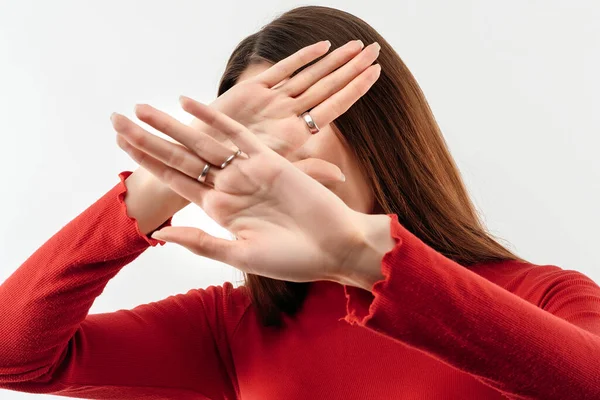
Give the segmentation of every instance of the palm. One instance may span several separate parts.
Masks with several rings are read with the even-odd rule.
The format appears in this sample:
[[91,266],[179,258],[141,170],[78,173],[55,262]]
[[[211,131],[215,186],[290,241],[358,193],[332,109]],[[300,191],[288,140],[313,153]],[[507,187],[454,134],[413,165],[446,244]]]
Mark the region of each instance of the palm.
[[[334,276],[335,260],[343,259],[346,249],[335,245],[342,242],[339,233],[348,230],[340,226],[349,223],[351,211],[336,195],[300,171],[280,155],[268,149],[240,163],[235,168],[223,170],[213,190],[207,193],[200,204],[209,216],[240,239],[243,264],[237,266],[244,271],[280,279],[295,281],[309,281],[315,277]],[[323,230],[323,224],[340,228],[335,230]],[[323,248],[324,243],[330,244],[329,248]]]
[[[217,98],[211,105],[217,109],[248,128],[264,143],[277,153],[285,157],[300,146],[311,136],[304,121],[299,118],[293,105],[294,100],[281,91],[272,90],[260,82],[250,81],[242,81]],[[218,132],[212,131],[213,136],[219,136]]]

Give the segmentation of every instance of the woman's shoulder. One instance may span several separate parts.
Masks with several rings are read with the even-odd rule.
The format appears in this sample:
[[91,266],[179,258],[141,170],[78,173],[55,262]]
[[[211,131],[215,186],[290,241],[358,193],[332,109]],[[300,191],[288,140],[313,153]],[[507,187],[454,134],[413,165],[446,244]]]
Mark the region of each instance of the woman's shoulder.
[[220,311],[230,314],[243,313],[250,304],[251,300],[249,291],[246,286],[235,286],[231,281],[227,281],[222,284],[216,285],[211,285],[204,288],[197,288],[189,290],[185,295],[196,296],[202,302],[204,307],[219,308]]
[[230,337],[251,303],[251,299],[247,287],[243,286],[235,287],[232,282],[227,281],[223,283],[211,285],[201,288],[193,288],[184,293],[172,295],[158,302],[149,303],[155,305],[162,305],[168,311],[172,313],[179,312],[184,313],[193,320],[197,318],[199,323],[207,322],[213,327],[217,329],[224,329]]

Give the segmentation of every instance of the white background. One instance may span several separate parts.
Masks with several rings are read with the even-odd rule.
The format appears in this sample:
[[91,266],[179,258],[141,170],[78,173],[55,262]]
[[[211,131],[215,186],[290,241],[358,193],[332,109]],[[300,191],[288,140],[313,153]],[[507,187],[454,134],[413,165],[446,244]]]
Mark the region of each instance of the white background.
[[[509,241],[511,248],[531,262],[578,270],[600,283],[598,248],[600,217],[599,105],[600,81],[600,2],[555,0],[465,1],[343,1],[319,3],[347,10],[369,22],[392,44],[416,77],[426,95],[477,206],[491,231]],[[20,264],[52,235],[116,184],[118,171],[136,169],[136,165],[117,145],[109,117],[114,110],[133,118],[133,106],[138,102],[151,104],[187,122],[191,118],[177,108],[180,93],[208,102],[215,97],[217,82],[234,45],[280,13],[302,4],[294,1],[32,1],[0,1],[0,169],[2,173],[0,204],[3,222],[0,226],[0,282],[7,278]],[[114,278],[93,305],[92,313],[132,307],[193,288],[231,281],[237,286],[243,275],[231,267],[201,258],[173,245],[149,249]],[[190,205],[173,219],[174,225],[196,225],[227,238],[224,231],[207,219],[199,208]],[[0,398],[23,399],[46,397],[1,391]]]

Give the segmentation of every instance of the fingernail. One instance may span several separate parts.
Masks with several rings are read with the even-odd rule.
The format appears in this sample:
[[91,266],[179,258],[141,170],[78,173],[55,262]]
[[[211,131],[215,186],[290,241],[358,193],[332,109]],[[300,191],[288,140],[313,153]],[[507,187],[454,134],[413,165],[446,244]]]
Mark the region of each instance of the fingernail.
[[361,40],[357,40],[357,41],[361,47],[362,48],[364,48],[364,44]]
[[157,231],[153,233],[152,233],[151,237],[155,239],[162,240],[166,239],[165,238],[161,232]]
[[378,51],[379,49],[380,51],[381,47],[378,42],[374,42],[375,45]]
[[331,42],[328,40],[324,41],[328,44],[328,47],[331,47]]
[[112,121],[114,116],[116,115],[116,112],[113,112],[110,116],[110,120]]
[[346,178],[344,174],[342,172],[341,175],[341,181],[344,182],[346,181]]

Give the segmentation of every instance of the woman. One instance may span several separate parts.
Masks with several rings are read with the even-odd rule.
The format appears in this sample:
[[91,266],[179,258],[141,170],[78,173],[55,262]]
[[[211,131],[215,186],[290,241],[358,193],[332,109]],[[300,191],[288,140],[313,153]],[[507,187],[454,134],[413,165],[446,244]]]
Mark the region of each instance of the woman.
[[[479,220],[437,126],[417,83],[389,44],[362,20],[338,10],[322,7],[302,7],[287,12],[240,43],[231,56],[219,88],[219,98],[209,107],[184,97],[181,106],[197,118],[190,128],[150,106],[138,106],[136,116],[182,144],[160,139],[119,114],[112,117],[119,145],[145,169],[121,172],[119,183],[43,245],[1,287],[0,388],[84,398],[245,399],[505,399],[598,399],[600,391],[600,288],[585,275],[550,265],[533,265],[511,253],[487,233]],[[228,282],[118,312],[88,315],[89,307],[114,275],[150,246],[175,242],[200,255],[231,264],[246,273],[246,284],[236,289]],[[195,228],[171,227],[171,215],[192,201],[238,238],[234,242],[215,238]]]

